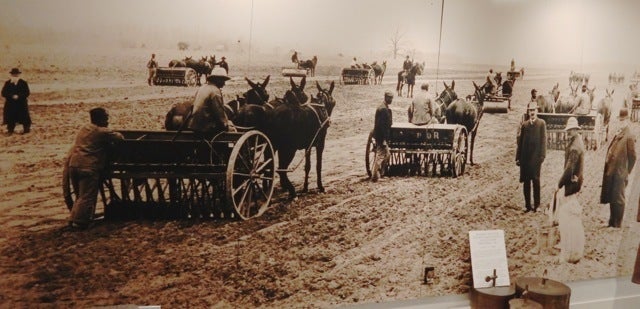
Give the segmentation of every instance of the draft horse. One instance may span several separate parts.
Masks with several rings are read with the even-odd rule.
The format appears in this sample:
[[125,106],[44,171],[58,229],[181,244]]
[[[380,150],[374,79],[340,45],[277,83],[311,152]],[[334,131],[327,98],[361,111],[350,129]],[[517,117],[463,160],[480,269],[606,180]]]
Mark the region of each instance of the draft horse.
[[382,61],[384,62],[380,65],[376,63],[373,63],[372,66],[371,66],[374,71],[375,76],[374,83],[375,84],[381,84],[386,70],[386,65],[387,65],[386,61]]
[[402,97],[402,91],[404,84],[407,84],[407,97],[413,98],[413,90],[415,83],[415,75],[421,75],[424,68],[424,63],[414,63],[411,68],[408,72],[402,71],[398,72],[397,92],[399,97]]
[[336,103],[332,96],[334,88],[334,81],[330,84],[329,89],[323,89],[317,81],[318,94],[308,103],[304,103],[293,90],[288,90],[283,98],[284,102],[268,112],[268,135],[275,149],[278,153],[278,171],[282,188],[288,192],[291,199],[295,198],[297,194],[293,185],[287,175],[291,163],[297,150],[305,149],[305,179],[302,192],[308,191],[308,176],[310,169],[310,152],[312,148],[316,147],[316,158],[317,184],[319,192],[325,192],[321,181],[322,159],[326,136],[331,114]]

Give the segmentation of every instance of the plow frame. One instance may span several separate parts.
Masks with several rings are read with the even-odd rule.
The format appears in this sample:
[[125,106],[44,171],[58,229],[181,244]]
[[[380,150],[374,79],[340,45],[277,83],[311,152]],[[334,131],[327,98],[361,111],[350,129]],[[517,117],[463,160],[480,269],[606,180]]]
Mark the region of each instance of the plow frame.
[[375,73],[373,69],[356,68],[343,68],[341,74],[341,84],[346,85],[366,85],[373,84],[375,77]]

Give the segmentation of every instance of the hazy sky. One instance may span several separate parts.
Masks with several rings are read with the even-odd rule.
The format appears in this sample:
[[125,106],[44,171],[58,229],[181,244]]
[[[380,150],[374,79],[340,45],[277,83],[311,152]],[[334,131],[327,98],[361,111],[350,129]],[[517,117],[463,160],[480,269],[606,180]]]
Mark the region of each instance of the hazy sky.
[[[399,31],[404,54],[411,52],[437,54],[442,0],[134,0],[0,0],[0,40],[5,44],[25,34],[22,40],[36,39],[47,41],[76,39],[73,44],[115,43],[150,46],[174,46],[179,39],[207,49],[222,44],[242,46],[247,50],[250,43],[255,53],[288,53],[292,48],[307,56],[312,54],[364,56],[390,51],[390,39]],[[585,63],[596,62],[639,64],[640,45],[637,33],[640,28],[640,1],[630,0],[445,0],[441,50],[443,54],[451,54],[479,63],[507,63],[515,57],[518,65]]]

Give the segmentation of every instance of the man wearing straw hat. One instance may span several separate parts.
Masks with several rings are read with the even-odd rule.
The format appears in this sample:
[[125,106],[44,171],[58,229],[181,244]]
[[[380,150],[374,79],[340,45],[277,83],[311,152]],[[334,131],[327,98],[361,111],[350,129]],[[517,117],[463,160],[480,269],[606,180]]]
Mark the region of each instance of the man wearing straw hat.
[[581,129],[575,117],[570,117],[567,122],[566,131],[569,141],[568,145],[565,149],[565,158],[564,171],[558,183],[558,191],[564,187],[564,197],[557,199],[562,201],[558,213],[558,218],[560,235],[561,261],[576,263],[583,257],[585,241],[584,229],[581,218],[582,209],[576,195],[580,191],[583,181],[584,154],[585,148],[579,130]]
[[235,129],[227,117],[224,111],[224,106],[223,97],[221,89],[225,86],[226,81],[230,79],[223,68],[214,68],[211,73],[207,78],[207,84],[201,86],[196,93],[194,100],[192,113],[188,118],[186,127],[204,137],[211,137],[218,133],[225,131],[235,131]]
[[625,191],[628,181],[628,176],[632,169],[636,160],[635,145],[635,138],[630,131],[628,119],[628,109],[620,108],[619,117],[621,127],[613,138],[608,148],[604,169],[600,202],[603,204],[610,203],[610,215],[608,227],[621,228],[625,205]]
[[[541,166],[546,156],[546,124],[544,120],[537,118],[537,114],[538,106],[536,101],[531,101],[527,108],[529,119],[522,122],[517,139],[516,163],[520,168],[520,180],[523,184],[523,190],[525,201],[525,213],[532,211],[536,212],[540,204],[540,174]],[[533,183],[533,187],[534,203],[532,208],[531,204],[531,188]]]
[[16,124],[23,124],[23,134],[29,133],[32,122],[30,116],[28,106],[28,98],[30,94],[30,90],[27,82],[20,78],[21,71],[17,68],[13,68],[10,72],[10,79],[5,82],[1,93],[5,100],[3,111],[3,124],[7,125],[8,134],[13,134]]

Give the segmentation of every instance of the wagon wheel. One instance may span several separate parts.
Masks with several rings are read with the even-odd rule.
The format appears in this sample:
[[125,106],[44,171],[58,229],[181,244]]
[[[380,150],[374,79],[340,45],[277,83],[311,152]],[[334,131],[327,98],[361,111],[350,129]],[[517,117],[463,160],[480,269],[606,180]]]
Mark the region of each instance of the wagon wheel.
[[65,203],[69,211],[72,209],[74,202],[77,198],[77,194],[72,186],[70,177],[68,169],[68,160],[64,162],[62,179],[62,183],[63,195]]
[[275,168],[274,152],[270,141],[263,133],[253,130],[243,134],[234,146],[230,156],[227,168],[226,181],[227,199],[234,208],[235,214],[244,220],[262,215],[267,209],[274,190]]
[[366,149],[365,160],[366,170],[369,177],[372,177],[372,173],[374,165],[375,154],[376,144],[375,140],[373,137],[373,131],[369,133]]
[[452,164],[450,164],[452,171],[452,177],[456,178],[463,175],[465,170],[467,154],[468,144],[468,136],[466,128],[462,128],[459,132],[458,137],[456,142],[457,146],[454,153],[451,157]]
[[198,80],[197,73],[192,69],[187,69],[185,72],[185,77],[184,75],[185,81],[185,85],[189,87],[196,86],[198,82]]

